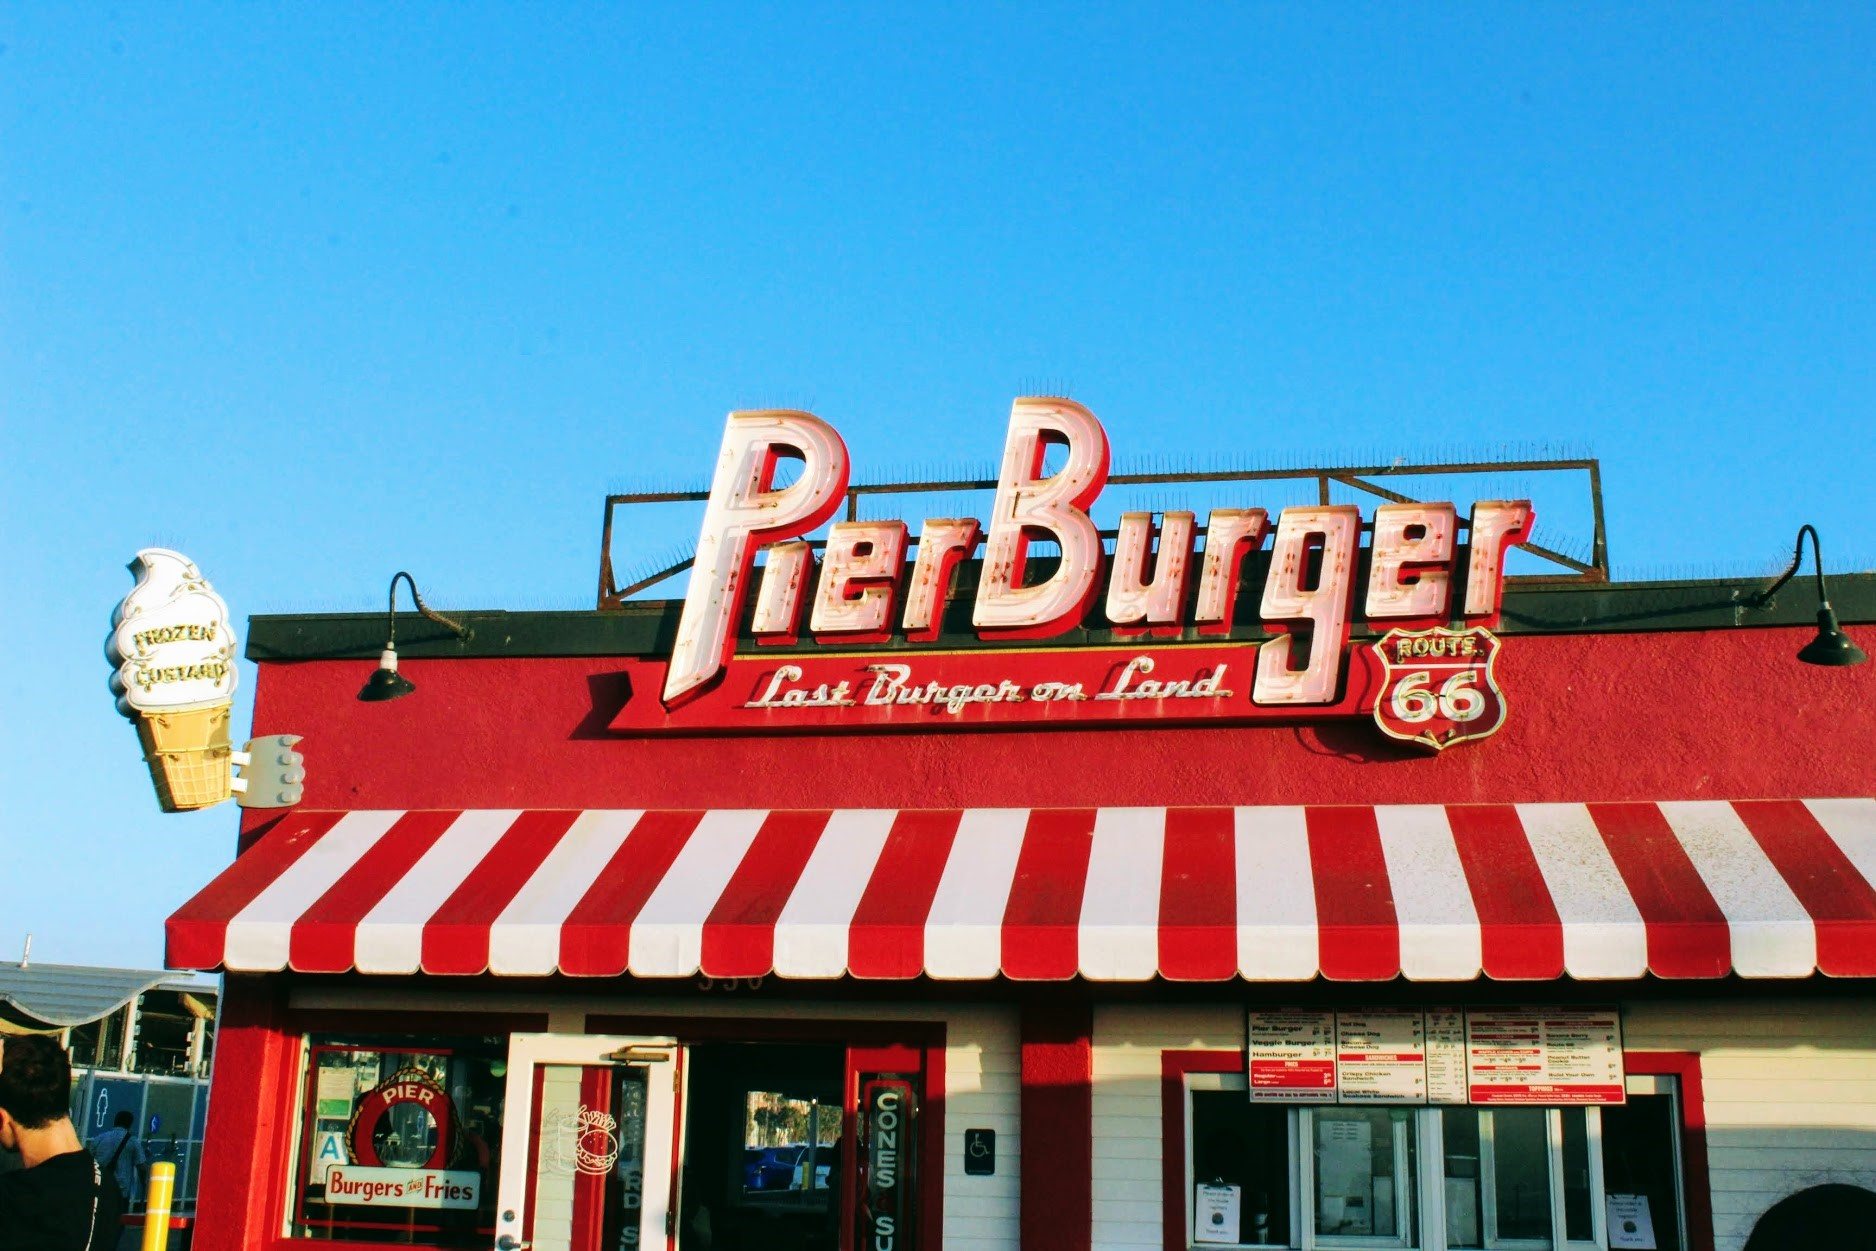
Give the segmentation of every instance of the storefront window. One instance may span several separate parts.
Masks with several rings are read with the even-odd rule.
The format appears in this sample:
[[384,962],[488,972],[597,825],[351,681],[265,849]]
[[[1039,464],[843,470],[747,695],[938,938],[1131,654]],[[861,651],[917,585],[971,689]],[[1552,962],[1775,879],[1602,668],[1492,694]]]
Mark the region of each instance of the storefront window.
[[1415,1246],[1415,1187],[1414,1114],[1412,1109],[1312,1108],[1315,1229],[1319,1237],[1382,1240],[1395,1245]]
[[309,1039],[291,1233],[297,1237],[437,1246],[487,1245],[493,1233],[506,1060],[505,1039],[461,1039],[439,1044],[403,1044],[385,1039],[314,1037]]
[[1632,1245],[1651,1238],[1659,1251],[1684,1251],[1678,1165],[1679,1155],[1677,1097],[1671,1077],[1631,1077],[1627,1104],[1601,1110],[1601,1157],[1611,1246],[1619,1239]]
[[1210,1245],[1287,1246],[1291,1241],[1290,1194],[1290,1114],[1284,1109],[1251,1106],[1241,1090],[1194,1090],[1191,1097],[1192,1137],[1191,1168],[1195,1180],[1194,1203],[1203,1202],[1203,1211],[1197,1218],[1194,1232]]
[[[1672,1099],[1632,1089],[1626,1107],[1364,1107],[1319,1105],[1292,1108],[1251,1104],[1241,1074],[1194,1074],[1187,1076],[1186,1120],[1188,1247],[1296,1246],[1306,1230],[1317,1247],[1444,1247],[1459,1251],[1585,1251],[1599,1245],[1597,1216],[1606,1203],[1607,1219],[1649,1222],[1661,1251],[1683,1251]],[[1419,1156],[1425,1152],[1428,1193],[1421,1194]]]
[[[1592,1242],[1589,1149],[1590,1114],[1586,1109],[1500,1108],[1446,1108],[1439,1110],[1444,1155],[1446,1244],[1452,1248],[1551,1248],[1554,1244],[1552,1196],[1560,1165],[1567,1241]],[[1561,1154],[1553,1156],[1552,1141],[1560,1135]]]

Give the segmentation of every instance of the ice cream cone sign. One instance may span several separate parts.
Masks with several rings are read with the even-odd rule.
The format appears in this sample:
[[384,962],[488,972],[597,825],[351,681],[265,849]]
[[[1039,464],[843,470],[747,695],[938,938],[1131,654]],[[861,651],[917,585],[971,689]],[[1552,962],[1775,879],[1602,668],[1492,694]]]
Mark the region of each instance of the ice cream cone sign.
[[236,682],[235,643],[226,606],[194,564],[179,552],[154,547],[140,551],[129,566],[138,583],[114,611],[106,655],[115,668],[110,684],[119,711],[136,725],[162,810],[183,811],[208,807],[232,795],[234,755],[229,738],[230,715]]

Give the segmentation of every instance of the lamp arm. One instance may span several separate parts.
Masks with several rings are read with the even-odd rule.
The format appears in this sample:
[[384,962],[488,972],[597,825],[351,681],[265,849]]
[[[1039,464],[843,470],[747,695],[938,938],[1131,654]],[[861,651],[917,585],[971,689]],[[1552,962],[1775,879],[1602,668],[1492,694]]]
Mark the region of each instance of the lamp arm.
[[1798,533],[1791,563],[1775,581],[1763,590],[1754,595],[1750,602],[1753,607],[1763,606],[1796,575],[1801,563],[1805,536],[1809,535],[1813,549],[1814,565],[1818,582],[1820,603],[1828,607],[1828,595],[1824,577],[1818,533],[1809,523],[1802,525]]
[[405,571],[398,571],[390,582],[388,615],[390,643],[394,646],[396,612],[395,607],[396,589],[400,579],[406,584],[417,611],[426,619],[450,629],[459,637],[466,636],[469,631],[464,625],[429,608],[422,599],[411,575]]

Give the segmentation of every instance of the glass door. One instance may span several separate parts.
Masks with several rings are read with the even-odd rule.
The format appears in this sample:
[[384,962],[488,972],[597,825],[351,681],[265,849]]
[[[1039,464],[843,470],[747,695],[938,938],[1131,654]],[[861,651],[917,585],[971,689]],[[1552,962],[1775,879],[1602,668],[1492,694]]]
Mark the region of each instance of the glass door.
[[504,1121],[511,1133],[500,1166],[496,1246],[501,1251],[629,1251],[638,1248],[670,1248],[677,1088],[681,1055],[673,1038],[519,1033],[511,1038],[507,1068]]

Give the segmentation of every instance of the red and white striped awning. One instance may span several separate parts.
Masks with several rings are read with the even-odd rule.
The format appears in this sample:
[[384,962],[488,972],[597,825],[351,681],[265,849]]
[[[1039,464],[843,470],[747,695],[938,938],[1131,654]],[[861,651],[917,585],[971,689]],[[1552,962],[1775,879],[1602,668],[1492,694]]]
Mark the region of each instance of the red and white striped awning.
[[1788,801],[1428,806],[774,811],[404,811],[291,812],[168,922],[172,968],[436,975],[837,978],[1299,980],[1637,978],[1876,976],[1876,799]]

